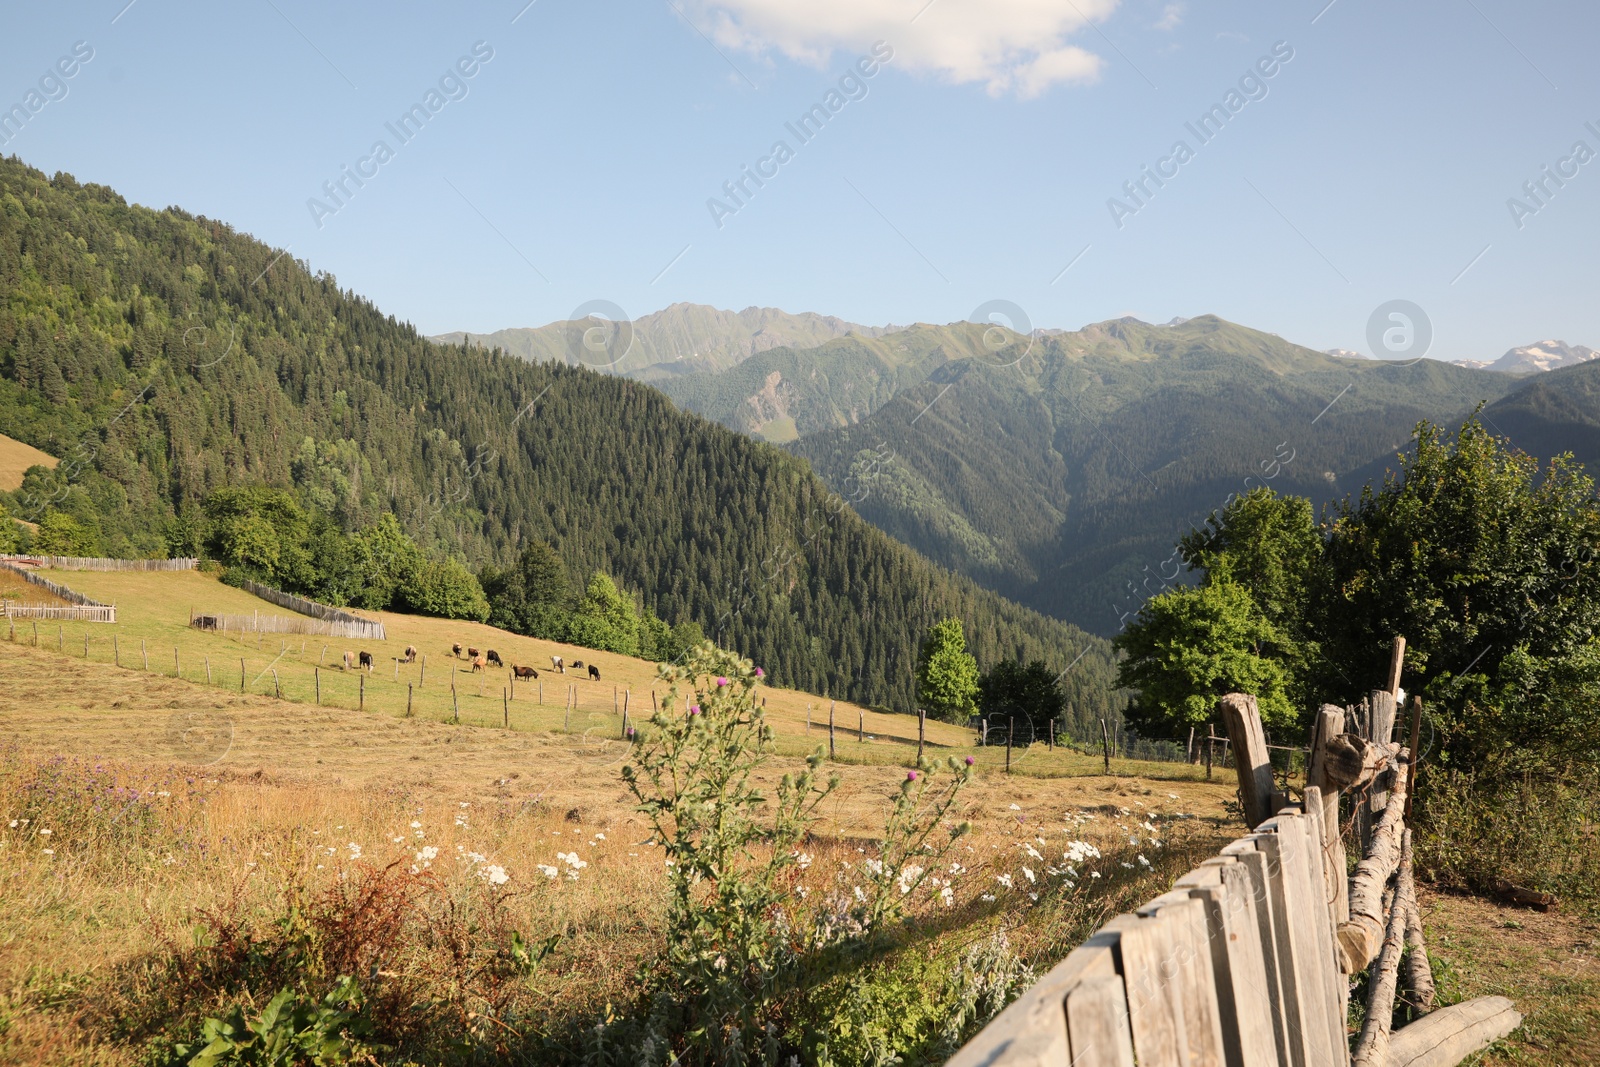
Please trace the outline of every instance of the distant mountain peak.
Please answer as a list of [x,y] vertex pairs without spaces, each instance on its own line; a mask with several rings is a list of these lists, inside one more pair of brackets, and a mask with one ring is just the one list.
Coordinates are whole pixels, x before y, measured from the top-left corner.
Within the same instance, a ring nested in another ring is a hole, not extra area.
[[1361,352],[1342,348],[1332,348],[1324,350],[1324,354],[1338,358],[1367,360],[1369,357]]
[[1510,349],[1495,362],[1487,364],[1488,369],[1508,373],[1535,373],[1549,371],[1590,361],[1600,356],[1600,352],[1584,346],[1569,346],[1565,341],[1552,339]]

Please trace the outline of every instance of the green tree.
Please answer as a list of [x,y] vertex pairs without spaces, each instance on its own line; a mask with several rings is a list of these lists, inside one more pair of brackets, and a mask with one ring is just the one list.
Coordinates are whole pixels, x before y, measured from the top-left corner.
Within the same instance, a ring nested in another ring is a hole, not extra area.
[[9,514],[3,503],[0,503],[0,553],[15,553],[20,550],[22,543],[22,527],[10,518]]
[[1002,660],[979,681],[978,707],[981,713],[994,722],[1002,722],[1012,717],[1030,723],[1036,736],[1046,736],[1051,721],[1060,718],[1065,702],[1057,681],[1057,674],[1041,661],[1033,661],[1025,666],[1014,660]]
[[1326,680],[1330,690],[1349,699],[1383,674],[1394,635],[1408,638],[1404,686],[1425,695],[1440,742],[1439,758],[1476,769],[1490,763],[1512,768],[1545,763],[1600,762],[1600,654],[1600,505],[1593,480],[1565,455],[1545,466],[1491,435],[1474,416],[1453,437],[1425,422],[1415,430],[1414,454],[1403,458],[1401,473],[1336,510],[1328,548],[1329,579],[1320,599],[1328,658],[1343,669]]
[[74,556],[80,557],[95,556],[99,550],[98,538],[94,530],[64,511],[50,511],[41,520],[32,542],[31,551],[41,555]]
[[582,646],[631,656],[637,654],[639,621],[632,601],[622,594],[608,575],[596,572],[589,580],[584,597],[570,621],[568,629],[568,641]]
[[1127,713],[1129,723],[1153,734],[1169,734],[1182,727],[1201,724],[1211,717],[1218,698],[1231,691],[1255,694],[1264,724],[1292,728],[1296,722],[1296,705],[1289,699],[1294,677],[1283,661],[1294,657],[1282,632],[1261,612],[1245,587],[1225,578],[1209,578],[1199,587],[1171,590],[1147,601],[1134,621],[1113,642],[1126,656],[1119,668],[1118,683],[1139,691]]
[[953,723],[965,723],[978,711],[979,673],[976,661],[966,650],[966,639],[960,618],[948,617],[933,626],[921,646],[917,669],[918,699],[921,707],[936,718]]
[[512,566],[504,570],[486,566],[479,576],[491,606],[491,623],[514,632],[552,640],[566,640],[568,623],[574,608],[571,581],[566,567],[556,552],[544,541],[532,541],[525,546]]
[[399,589],[393,607],[398,610],[439,617],[486,621],[490,615],[490,606],[476,577],[459,561],[426,562],[410,582]]
[[1263,486],[1234,499],[1219,513],[1212,513],[1204,530],[1195,530],[1179,539],[1180,555],[1189,568],[1209,573],[1225,569],[1232,580],[1245,588],[1263,615],[1287,633],[1301,638],[1307,621],[1307,606],[1312,598],[1323,554],[1323,542],[1309,499],[1280,495]]

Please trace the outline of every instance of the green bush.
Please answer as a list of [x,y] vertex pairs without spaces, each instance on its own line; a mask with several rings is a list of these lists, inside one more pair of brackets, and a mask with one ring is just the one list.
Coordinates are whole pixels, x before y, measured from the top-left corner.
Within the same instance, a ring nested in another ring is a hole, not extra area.
[[359,1061],[371,1062],[372,1052],[382,1050],[366,1043],[372,1032],[371,1022],[362,1013],[360,988],[352,978],[342,976],[320,1002],[288,988],[278,992],[259,1014],[250,1016],[237,1004],[224,1016],[205,1019],[198,1043],[175,1046],[171,1067],[298,1067],[305,1064],[330,1067]]

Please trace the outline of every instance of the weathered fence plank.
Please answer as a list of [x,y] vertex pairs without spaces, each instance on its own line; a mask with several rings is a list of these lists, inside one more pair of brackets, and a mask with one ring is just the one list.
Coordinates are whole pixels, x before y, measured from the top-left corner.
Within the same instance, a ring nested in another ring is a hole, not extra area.
[[1241,800],[1247,824],[1253,828],[1270,817],[1275,809],[1275,792],[1269,754],[1255,698],[1246,694],[1231,693],[1221,698],[1217,708],[1232,741],[1240,785]]

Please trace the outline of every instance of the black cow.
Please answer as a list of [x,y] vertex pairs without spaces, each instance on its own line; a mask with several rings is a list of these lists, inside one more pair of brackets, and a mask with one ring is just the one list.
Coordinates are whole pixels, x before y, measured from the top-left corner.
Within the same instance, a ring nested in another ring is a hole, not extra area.
[[576,669],[579,668],[583,668],[584,664],[582,660],[574,660],[571,665]]
[[600,671],[596,666],[592,664],[588,666],[588,672],[590,680],[596,681],[600,681]]
[[374,665],[374,659],[371,653],[362,650],[359,654],[359,666],[366,669],[370,674]]
[[495,650],[490,649],[485,652],[487,662],[497,667],[504,667],[504,663],[499,655]]

